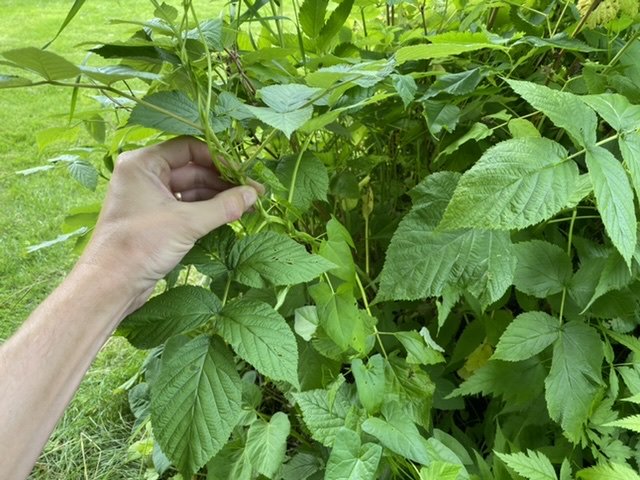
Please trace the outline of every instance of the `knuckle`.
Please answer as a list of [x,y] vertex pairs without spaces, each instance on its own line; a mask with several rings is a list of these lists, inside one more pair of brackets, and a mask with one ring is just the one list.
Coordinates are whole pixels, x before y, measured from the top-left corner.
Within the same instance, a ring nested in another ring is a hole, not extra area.
[[227,222],[231,222],[240,218],[244,212],[244,202],[240,196],[231,195],[223,199],[223,206],[225,215]]

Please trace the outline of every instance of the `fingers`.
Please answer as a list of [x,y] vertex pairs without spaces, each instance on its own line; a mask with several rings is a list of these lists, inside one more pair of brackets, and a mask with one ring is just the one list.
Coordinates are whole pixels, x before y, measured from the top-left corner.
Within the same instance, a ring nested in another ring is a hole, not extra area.
[[211,166],[205,167],[195,164],[189,164],[171,171],[170,182],[170,189],[174,192],[184,192],[196,188],[206,188],[218,191],[221,191],[231,187],[231,185],[221,179],[217,172]]
[[240,186],[225,190],[211,198],[203,201],[196,201],[191,203],[182,202],[179,207],[184,210],[185,218],[189,219],[190,225],[193,229],[194,234],[199,238],[207,234],[212,230],[232,221],[239,219],[245,211],[249,209],[257,200],[257,193],[254,188],[247,186]]
[[168,164],[171,169],[176,169],[184,166],[190,163],[194,163],[206,167],[211,167],[213,163],[207,145],[203,142],[192,137],[182,136],[170,140],[147,148],[147,152],[153,157]]

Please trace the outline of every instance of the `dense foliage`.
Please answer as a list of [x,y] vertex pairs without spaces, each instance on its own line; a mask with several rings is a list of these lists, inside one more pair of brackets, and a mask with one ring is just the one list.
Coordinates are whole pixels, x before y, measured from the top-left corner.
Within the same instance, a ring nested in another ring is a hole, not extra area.
[[[636,336],[640,298],[637,198],[640,193],[640,49],[637,1],[426,1],[328,0],[231,2],[220,14],[203,18],[186,0],[180,9],[154,2],[156,15],[130,38],[94,47],[91,52],[112,62],[107,66],[78,66],[47,50],[31,47],[2,53],[8,65],[26,74],[0,76],[0,87],[52,84],[92,93],[100,106],[91,111],[72,111],[72,117],[86,125],[97,145],[72,149],[54,160],[90,188],[111,171],[118,152],[171,135],[194,135],[207,141],[219,169],[233,182],[261,181],[267,189],[254,212],[200,240],[166,281],[166,289],[125,320],[118,331],[138,348],[151,350],[141,372],[128,386],[137,429],[148,428],[148,441],[137,446],[153,462],[148,475],[222,478],[347,479],[639,479],[640,342]],[[97,213],[88,208],[67,218],[65,238],[77,236],[84,243]],[[83,3],[77,0],[65,26]]]

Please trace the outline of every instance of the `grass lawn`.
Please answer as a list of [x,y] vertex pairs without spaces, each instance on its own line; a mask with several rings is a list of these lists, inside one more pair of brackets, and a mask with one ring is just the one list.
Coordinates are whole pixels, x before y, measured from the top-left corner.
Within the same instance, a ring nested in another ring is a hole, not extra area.
[[[70,208],[101,201],[105,185],[92,192],[79,185],[60,169],[27,176],[15,175],[16,171],[41,165],[71,145],[59,144],[39,150],[36,141],[36,132],[53,127],[65,127],[68,123],[65,116],[71,97],[70,91],[44,87],[27,89],[0,90],[0,203],[2,209],[0,216],[0,342],[8,338],[62,279],[75,260],[70,242],[29,254],[25,253],[26,247],[57,237],[64,215]],[[136,462],[127,462],[127,446],[136,439],[131,437],[132,416],[128,413],[126,394],[116,389],[135,372],[144,356],[121,339],[114,338],[102,350],[36,466],[32,479],[142,479],[144,467]],[[82,42],[116,40],[133,31],[132,26],[109,24],[110,19],[146,20],[154,15],[150,1],[87,1],[80,13],[49,49],[78,62],[83,61],[84,53],[77,45]],[[29,46],[42,46],[54,35],[72,4],[73,0],[5,0],[0,17],[0,50]],[[218,15],[220,0],[195,0],[201,19]],[[78,146],[90,137],[80,135]],[[0,66],[0,75],[9,70]],[[178,6],[180,2],[175,0],[167,2]]]

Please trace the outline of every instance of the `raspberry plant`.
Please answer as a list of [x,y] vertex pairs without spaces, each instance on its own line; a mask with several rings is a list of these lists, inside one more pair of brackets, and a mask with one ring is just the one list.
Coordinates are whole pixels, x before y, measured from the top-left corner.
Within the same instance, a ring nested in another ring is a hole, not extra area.
[[[78,66],[47,50],[31,47],[2,53],[6,64],[25,73],[0,77],[2,89],[47,84],[95,93],[101,112],[75,112],[75,92],[71,115],[86,124],[97,141],[89,153],[77,147],[58,159],[79,180],[93,187],[99,173],[107,178],[119,151],[174,135],[193,135],[207,142],[217,167],[232,182],[260,181],[267,189],[252,214],[201,239],[166,281],[165,289],[124,321],[117,332],[150,356],[128,387],[137,428],[151,424],[153,476],[196,478],[373,479],[639,479],[640,342],[637,335],[640,296],[637,210],[640,187],[640,51],[637,2],[579,1],[450,2],[353,0],[234,1],[220,11],[200,12],[187,0],[178,8],[152,1],[155,15],[129,38],[90,49],[109,64]],[[81,244],[95,217],[84,212],[69,217]],[[76,1],[65,26],[84,3]]]

